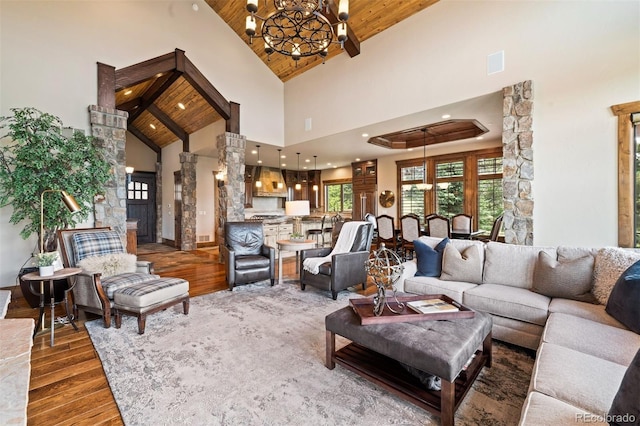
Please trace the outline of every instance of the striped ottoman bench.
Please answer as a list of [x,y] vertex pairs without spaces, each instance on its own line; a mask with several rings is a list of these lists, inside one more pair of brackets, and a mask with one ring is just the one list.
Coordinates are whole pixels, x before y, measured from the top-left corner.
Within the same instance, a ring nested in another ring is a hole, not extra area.
[[147,315],[167,308],[181,302],[183,303],[183,311],[186,316],[189,310],[189,282],[180,278],[158,277],[116,290],[113,294],[115,317],[115,322],[116,328],[121,328],[121,315],[125,314],[138,317],[138,334],[144,334]]

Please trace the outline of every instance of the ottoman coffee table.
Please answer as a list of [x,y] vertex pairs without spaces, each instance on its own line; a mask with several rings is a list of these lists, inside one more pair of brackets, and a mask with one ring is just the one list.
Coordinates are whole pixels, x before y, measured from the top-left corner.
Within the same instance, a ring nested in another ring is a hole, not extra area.
[[[410,402],[439,416],[443,425],[453,425],[455,411],[483,367],[491,367],[491,337],[492,319],[487,313],[475,312],[474,318],[448,319],[361,325],[360,317],[348,306],[330,314],[325,318],[326,334],[326,368],[333,369],[336,363]],[[414,368],[441,378],[441,391],[429,390],[416,378],[398,363],[403,363]],[[335,345],[335,334],[350,340],[350,344],[337,351]],[[466,365],[474,354],[472,362]]]

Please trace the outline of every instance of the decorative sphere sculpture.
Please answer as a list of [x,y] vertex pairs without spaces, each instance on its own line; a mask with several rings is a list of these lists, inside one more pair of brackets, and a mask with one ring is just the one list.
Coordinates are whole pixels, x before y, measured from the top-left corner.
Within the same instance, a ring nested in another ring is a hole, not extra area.
[[[402,275],[404,267],[398,254],[391,250],[386,248],[384,242],[379,249],[371,252],[365,266],[368,275],[371,276],[377,287],[377,293],[374,297],[374,314],[379,317],[384,309],[385,303],[391,312],[398,313],[404,310],[404,304],[398,301],[395,294],[396,290],[394,284]],[[386,299],[386,293],[387,289],[393,291],[393,296],[397,304],[399,311],[394,310],[388,303]]]

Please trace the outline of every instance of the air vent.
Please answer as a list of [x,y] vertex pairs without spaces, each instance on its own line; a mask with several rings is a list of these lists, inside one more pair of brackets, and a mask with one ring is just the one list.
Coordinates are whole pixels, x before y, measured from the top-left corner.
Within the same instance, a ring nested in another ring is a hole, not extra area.
[[208,235],[200,235],[197,237],[197,241],[200,242],[209,242],[210,240],[210,236]]

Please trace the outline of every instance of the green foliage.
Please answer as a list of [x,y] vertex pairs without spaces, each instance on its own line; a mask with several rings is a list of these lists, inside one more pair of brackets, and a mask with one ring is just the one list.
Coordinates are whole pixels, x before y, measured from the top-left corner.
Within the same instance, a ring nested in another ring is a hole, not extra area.
[[33,233],[38,234],[40,229],[40,196],[44,190],[63,190],[73,196],[82,208],[80,212],[72,214],[61,201],[59,193],[44,193],[44,229],[52,230],[74,226],[87,218],[94,195],[104,192],[104,186],[110,175],[110,168],[99,149],[95,146],[93,139],[77,131],[70,137],[65,137],[62,133],[62,123],[59,118],[32,108],[21,109],[11,109],[12,116],[0,117],[0,137],[2,141],[0,148],[0,207],[12,205],[13,211],[9,222],[13,224],[25,224],[20,234],[25,240]]
[[38,253],[36,256],[36,260],[37,266],[49,266],[53,265],[58,258],[58,252],[53,251],[55,252],[46,252]]

